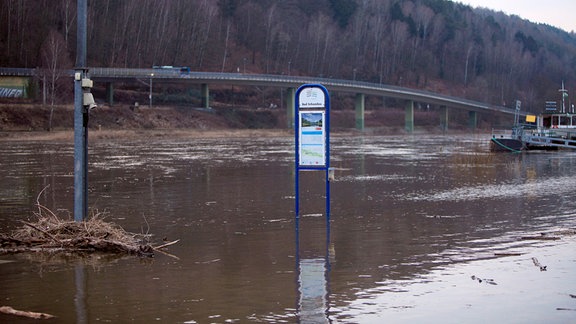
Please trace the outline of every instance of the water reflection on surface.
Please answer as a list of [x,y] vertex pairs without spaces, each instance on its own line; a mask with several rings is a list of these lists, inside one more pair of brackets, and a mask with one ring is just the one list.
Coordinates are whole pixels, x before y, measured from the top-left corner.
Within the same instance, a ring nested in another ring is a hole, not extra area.
[[[576,295],[574,241],[572,235],[550,243],[519,240],[522,235],[576,227],[573,177],[576,155],[571,152],[491,155],[484,137],[332,137],[332,166],[336,167],[336,180],[331,184],[332,202],[331,220],[328,227],[324,218],[323,173],[309,171],[301,177],[301,221],[294,222],[293,138],[173,140],[162,139],[98,142],[90,144],[89,205],[129,231],[154,233],[156,241],[181,239],[169,251],[178,259],[160,254],[152,261],[129,258],[112,259],[96,256],[82,262],[65,257],[1,256],[0,270],[0,296],[3,305],[55,314],[64,322],[129,321],[152,321],[197,323],[266,322],[463,322],[481,322],[492,320],[569,322],[576,320],[576,311],[561,311],[556,309],[576,309],[576,304],[569,294]],[[67,217],[73,208],[72,143],[4,142],[0,148],[0,231],[16,227],[20,219],[29,219],[36,201]],[[548,264],[549,270],[541,273],[532,265],[532,256]],[[495,280],[496,286],[472,280],[471,276]]]
[[328,303],[327,299],[328,295],[327,286],[327,267],[325,258],[317,258],[315,259],[302,259],[299,263],[299,291],[300,297],[298,303],[298,316],[301,322],[310,323],[329,323],[328,310]]

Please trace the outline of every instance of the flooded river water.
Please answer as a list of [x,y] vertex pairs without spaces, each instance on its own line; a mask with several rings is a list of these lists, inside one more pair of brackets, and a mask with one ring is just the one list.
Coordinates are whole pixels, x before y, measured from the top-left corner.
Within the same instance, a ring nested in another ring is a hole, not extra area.
[[[320,172],[301,172],[301,218],[294,220],[294,146],[292,137],[265,138],[112,140],[89,143],[89,207],[130,232],[154,234],[153,242],[181,240],[169,248],[171,256],[157,253],[153,259],[96,257],[82,260],[21,254],[0,256],[0,305],[53,314],[63,323],[123,322],[208,323],[264,322],[269,323],[406,323],[484,323],[490,321],[532,323],[576,323],[576,237],[562,234],[556,241],[525,240],[521,237],[576,228],[576,152],[512,154],[489,154],[487,136],[452,137],[440,136],[333,137],[331,141],[331,165],[336,168],[335,181],[331,182],[331,216],[328,222],[324,214],[324,174]],[[2,142],[0,146],[0,232],[8,231],[19,225],[19,220],[30,219],[38,196],[40,203],[63,216],[73,211],[73,143],[29,142]],[[0,322],[18,322],[17,318],[0,315]]]

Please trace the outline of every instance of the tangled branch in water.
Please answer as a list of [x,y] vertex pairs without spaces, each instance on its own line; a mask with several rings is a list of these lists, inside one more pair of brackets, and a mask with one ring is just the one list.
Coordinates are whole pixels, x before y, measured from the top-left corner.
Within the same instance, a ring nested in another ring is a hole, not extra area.
[[[37,220],[33,222],[22,221],[23,226],[7,234],[0,233],[0,253],[45,252],[94,252],[119,253],[150,257],[154,255],[154,249],[148,242],[150,235],[129,233],[117,225],[104,221],[101,214],[95,213],[85,221],[79,222],[63,220],[57,216],[48,208],[40,204],[38,198],[36,205],[38,209],[34,214]],[[44,188],[38,196],[39,197],[46,188]]]
[[46,208],[40,205],[36,222],[22,222],[23,226],[15,230],[9,235],[0,235],[0,253],[41,252],[91,252],[124,253],[142,256],[153,256],[153,247],[147,243],[148,235],[135,234],[124,231],[121,227],[105,221],[97,214],[82,222],[66,221],[59,218]]

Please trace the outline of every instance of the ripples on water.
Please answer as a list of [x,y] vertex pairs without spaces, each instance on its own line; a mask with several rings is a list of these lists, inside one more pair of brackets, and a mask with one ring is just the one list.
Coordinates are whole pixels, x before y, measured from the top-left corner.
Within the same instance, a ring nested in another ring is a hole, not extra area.
[[[220,139],[188,140],[144,139],[132,142],[122,141],[90,143],[89,204],[131,232],[154,232],[158,238],[182,240],[169,251],[180,259],[159,255],[153,260],[120,259],[84,266],[28,260],[22,256],[3,256],[12,263],[0,264],[0,298],[13,306],[55,313],[64,321],[157,321],[194,323],[217,322],[351,322],[366,323],[393,322],[482,322],[490,320],[533,321],[568,321],[576,319],[576,311],[559,311],[555,308],[576,308],[569,295],[576,294],[574,280],[574,238],[568,237],[550,243],[518,240],[524,235],[575,227],[573,167],[576,155],[570,152],[492,155],[485,137],[333,137],[332,166],[336,168],[336,180],[331,184],[332,209],[329,231],[324,217],[323,176],[319,171],[302,174],[302,216],[297,224],[294,220],[293,140],[289,138]],[[13,228],[19,219],[28,218],[40,191],[50,185],[38,201],[65,216],[73,209],[72,144],[4,143],[0,150],[1,175],[0,230]],[[549,272],[539,272],[531,262],[533,256],[549,265]]]

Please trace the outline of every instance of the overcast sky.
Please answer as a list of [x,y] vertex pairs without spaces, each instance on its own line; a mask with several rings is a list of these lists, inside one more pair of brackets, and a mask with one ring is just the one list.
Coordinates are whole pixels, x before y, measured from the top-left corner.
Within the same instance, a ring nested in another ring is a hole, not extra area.
[[473,7],[481,7],[503,12],[510,15],[515,15],[533,22],[548,24],[565,30],[569,32],[576,31],[576,0],[486,0],[454,0],[454,1],[470,5]]

